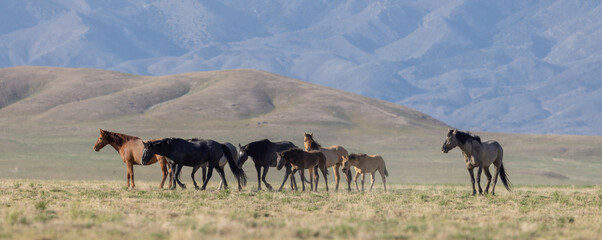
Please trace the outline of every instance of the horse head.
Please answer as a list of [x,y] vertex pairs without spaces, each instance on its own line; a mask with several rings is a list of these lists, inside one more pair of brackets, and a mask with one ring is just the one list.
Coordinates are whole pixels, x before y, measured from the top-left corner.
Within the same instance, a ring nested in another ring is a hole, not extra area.
[[342,168],[343,172],[347,172],[350,168],[352,166],[351,162],[357,160],[357,156],[354,154],[349,154],[351,155],[346,155],[342,156],[343,161],[342,162]]
[[456,139],[456,135],[458,131],[457,129],[451,130],[452,129],[448,129],[447,137],[441,149],[444,153],[447,153],[458,145],[458,140]]
[[288,162],[287,158],[285,156],[285,151],[281,151],[283,152],[277,152],[277,170],[281,170],[286,163],[287,162]]
[[106,137],[105,136],[105,131],[101,129],[99,129],[100,131],[100,135],[97,140],[93,148],[97,153],[100,149],[101,149],[108,144],[108,141]]
[[246,161],[248,158],[248,144],[244,146],[242,146],[239,144],[238,143],[239,147],[239,156],[238,163],[237,163],[239,167],[243,167],[242,166]]
[[145,142],[143,141],[144,148],[142,153],[142,157],[141,161],[142,165],[146,165],[152,158],[155,154],[157,145],[156,142],[148,141]]

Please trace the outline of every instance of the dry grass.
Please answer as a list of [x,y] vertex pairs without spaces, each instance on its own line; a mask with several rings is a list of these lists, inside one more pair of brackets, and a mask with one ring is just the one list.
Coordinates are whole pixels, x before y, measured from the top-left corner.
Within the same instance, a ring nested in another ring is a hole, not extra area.
[[189,189],[172,191],[156,189],[156,182],[138,182],[136,191],[123,189],[123,182],[100,181],[0,180],[0,238],[7,239],[220,239],[326,239],[533,239],[537,238],[594,239],[602,235],[602,219],[599,214],[602,207],[602,187],[518,187],[511,193],[499,188],[498,196],[470,196],[468,185],[390,185],[391,192],[384,193],[378,181],[374,193],[341,192],[333,193],[251,192],[248,187],[243,191],[216,191],[214,185],[204,192]]

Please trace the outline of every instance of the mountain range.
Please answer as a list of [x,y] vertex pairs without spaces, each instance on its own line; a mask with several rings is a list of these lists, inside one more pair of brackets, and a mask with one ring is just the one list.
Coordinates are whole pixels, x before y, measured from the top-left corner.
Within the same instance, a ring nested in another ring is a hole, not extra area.
[[524,1],[520,0],[502,1],[453,0],[417,1],[319,1],[297,0],[288,1],[254,0],[197,1],[191,0],[132,0],[124,1],[54,0],[48,1],[11,0],[0,2],[0,67],[33,65],[108,69],[126,73],[157,76],[222,69],[258,69],[412,107],[452,126],[470,130],[500,132],[602,135],[602,51],[602,1]]

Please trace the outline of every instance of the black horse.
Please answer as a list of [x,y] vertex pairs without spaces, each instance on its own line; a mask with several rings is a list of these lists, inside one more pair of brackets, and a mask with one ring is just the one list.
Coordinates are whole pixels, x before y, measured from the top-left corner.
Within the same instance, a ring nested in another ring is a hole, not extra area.
[[[254,162],[258,178],[258,190],[261,190],[261,182],[263,181],[267,188],[271,191],[273,187],[265,180],[269,167],[276,167],[278,157],[277,152],[288,150],[288,149],[299,148],[289,141],[273,142],[267,139],[262,140],[256,141],[243,146],[239,145],[239,159],[238,166],[242,168],[242,166],[248,158],[250,156]],[[283,181],[279,189],[280,192],[292,171],[290,163],[285,165],[286,173]],[[291,176],[291,188],[295,189],[297,188],[294,176]],[[263,166],[263,176],[261,173],[261,169]],[[302,178],[301,181],[306,180]]]
[[[205,190],[208,182],[212,175],[214,167],[218,171],[226,189],[227,183],[225,177],[224,170],[219,167],[219,160],[225,155],[228,161],[231,170],[239,182],[244,186],[246,183],[246,176],[243,170],[236,164],[228,147],[213,140],[186,140],[178,138],[169,138],[160,140],[144,142],[144,148],[142,156],[142,165],[146,164],[156,153],[166,157],[171,166],[173,176],[179,176],[183,166],[193,167],[196,171],[201,164],[208,163],[208,170],[207,177],[204,181],[201,190]],[[173,177],[172,189],[175,189],[176,182],[179,181],[178,177]],[[198,190],[198,186],[194,178],[194,171],[192,177],[195,186]]]

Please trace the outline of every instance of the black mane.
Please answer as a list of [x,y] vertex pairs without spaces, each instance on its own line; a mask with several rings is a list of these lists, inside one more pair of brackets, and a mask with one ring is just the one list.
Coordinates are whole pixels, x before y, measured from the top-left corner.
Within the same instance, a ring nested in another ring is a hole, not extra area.
[[457,131],[456,135],[456,139],[457,139],[461,142],[459,143],[465,144],[468,139],[471,139],[476,141],[482,144],[481,139],[479,136],[473,135],[469,132],[467,132]]

